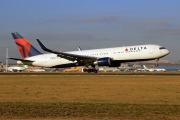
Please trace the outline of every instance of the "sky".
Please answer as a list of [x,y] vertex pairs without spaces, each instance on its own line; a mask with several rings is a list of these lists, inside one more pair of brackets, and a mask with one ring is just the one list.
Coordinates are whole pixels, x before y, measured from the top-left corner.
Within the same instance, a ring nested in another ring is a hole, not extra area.
[[[180,13],[179,15],[180,7],[180,0],[0,0],[0,62],[6,62],[6,49],[8,46],[8,56],[11,57],[21,58],[13,39],[11,35],[12,32],[17,32],[24,37],[36,48],[42,53],[46,53],[41,49],[36,40],[38,38],[49,48],[58,51],[76,51],[79,45],[82,49],[92,49],[110,47],[117,47],[134,45],[153,44],[164,46],[170,51],[169,55],[163,58],[172,62],[180,61]],[[16,63],[16,61],[9,60],[9,62]]]

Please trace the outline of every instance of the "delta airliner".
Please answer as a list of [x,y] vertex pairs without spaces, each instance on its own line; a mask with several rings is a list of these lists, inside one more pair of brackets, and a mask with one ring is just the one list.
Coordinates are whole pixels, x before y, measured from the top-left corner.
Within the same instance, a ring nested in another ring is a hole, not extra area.
[[21,59],[19,58],[8,58],[10,59],[17,60],[17,63],[20,64],[30,65],[43,67],[56,68],[72,67],[79,66],[84,66],[83,72],[97,72],[96,66],[104,66],[115,67],[119,67],[121,63],[128,62],[145,61],[150,60],[154,60],[154,59],[158,60],[163,57],[169,54],[169,51],[164,47],[157,45],[149,44],[145,45],[129,46],[118,47],[108,48],[97,49],[87,50],[78,51],[66,52],[55,51],[48,48],[38,39],[37,40],[40,46],[44,51],[49,52],[49,54],[43,54],[30,44],[26,39],[16,32],[15,31],[12,35],[19,51],[22,57]]

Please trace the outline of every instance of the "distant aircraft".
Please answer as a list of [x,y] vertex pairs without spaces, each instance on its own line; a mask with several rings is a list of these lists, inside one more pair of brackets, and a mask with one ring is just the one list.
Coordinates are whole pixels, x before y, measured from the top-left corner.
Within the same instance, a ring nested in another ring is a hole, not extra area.
[[158,64],[158,60],[163,57],[169,54],[169,51],[164,47],[157,45],[144,45],[117,47],[110,48],[96,49],[79,51],[65,52],[56,51],[48,49],[47,47],[43,45],[39,39],[37,39],[37,41],[42,49],[45,51],[49,52],[49,54],[43,54],[40,52],[35,48],[24,38],[16,32],[12,34],[18,49],[22,57],[22,59],[18,58],[8,58],[10,59],[17,60],[18,65],[19,64],[23,64],[37,66],[53,68],[63,68],[68,67],[85,66],[83,70],[85,72],[93,72],[97,73],[98,71],[95,66],[104,66],[115,67],[119,67],[121,63],[128,62],[144,61],[157,59],[157,66]]
[[156,72],[154,71],[163,72],[167,70],[163,68],[148,68],[147,66],[143,65],[141,66],[144,68],[140,68],[136,70],[139,71],[143,71]]
[[16,66],[10,67],[7,68],[8,71],[13,72],[21,72],[28,68],[28,67],[29,66],[25,65],[21,67]]
[[162,72],[166,71],[166,69],[162,68],[148,68],[147,66],[143,65],[143,67],[146,71],[155,72],[155,71]]
[[147,71],[143,68],[139,68],[136,70],[135,71],[139,72],[143,72]]
[[81,47],[79,46],[78,45],[78,50],[81,51],[82,51]]

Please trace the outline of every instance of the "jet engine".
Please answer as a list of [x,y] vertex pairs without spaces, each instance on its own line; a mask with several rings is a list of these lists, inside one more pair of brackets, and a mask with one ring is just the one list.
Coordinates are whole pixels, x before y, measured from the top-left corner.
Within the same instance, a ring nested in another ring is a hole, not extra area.
[[103,66],[110,66],[111,64],[111,59],[107,57],[105,58],[98,58],[97,61],[94,62],[94,65]]

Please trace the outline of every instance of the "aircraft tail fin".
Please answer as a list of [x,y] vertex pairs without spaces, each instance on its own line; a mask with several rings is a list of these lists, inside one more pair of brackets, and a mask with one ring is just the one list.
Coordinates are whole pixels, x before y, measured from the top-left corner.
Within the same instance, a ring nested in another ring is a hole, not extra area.
[[12,33],[12,35],[19,51],[23,59],[26,58],[34,56],[41,54],[43,53],[41,53],[34,47],[24,38],[19,34],[17,32],[13,32],[15,33]]
[[143,68],[146,70],[150,69],[145,65],[143,65]]

